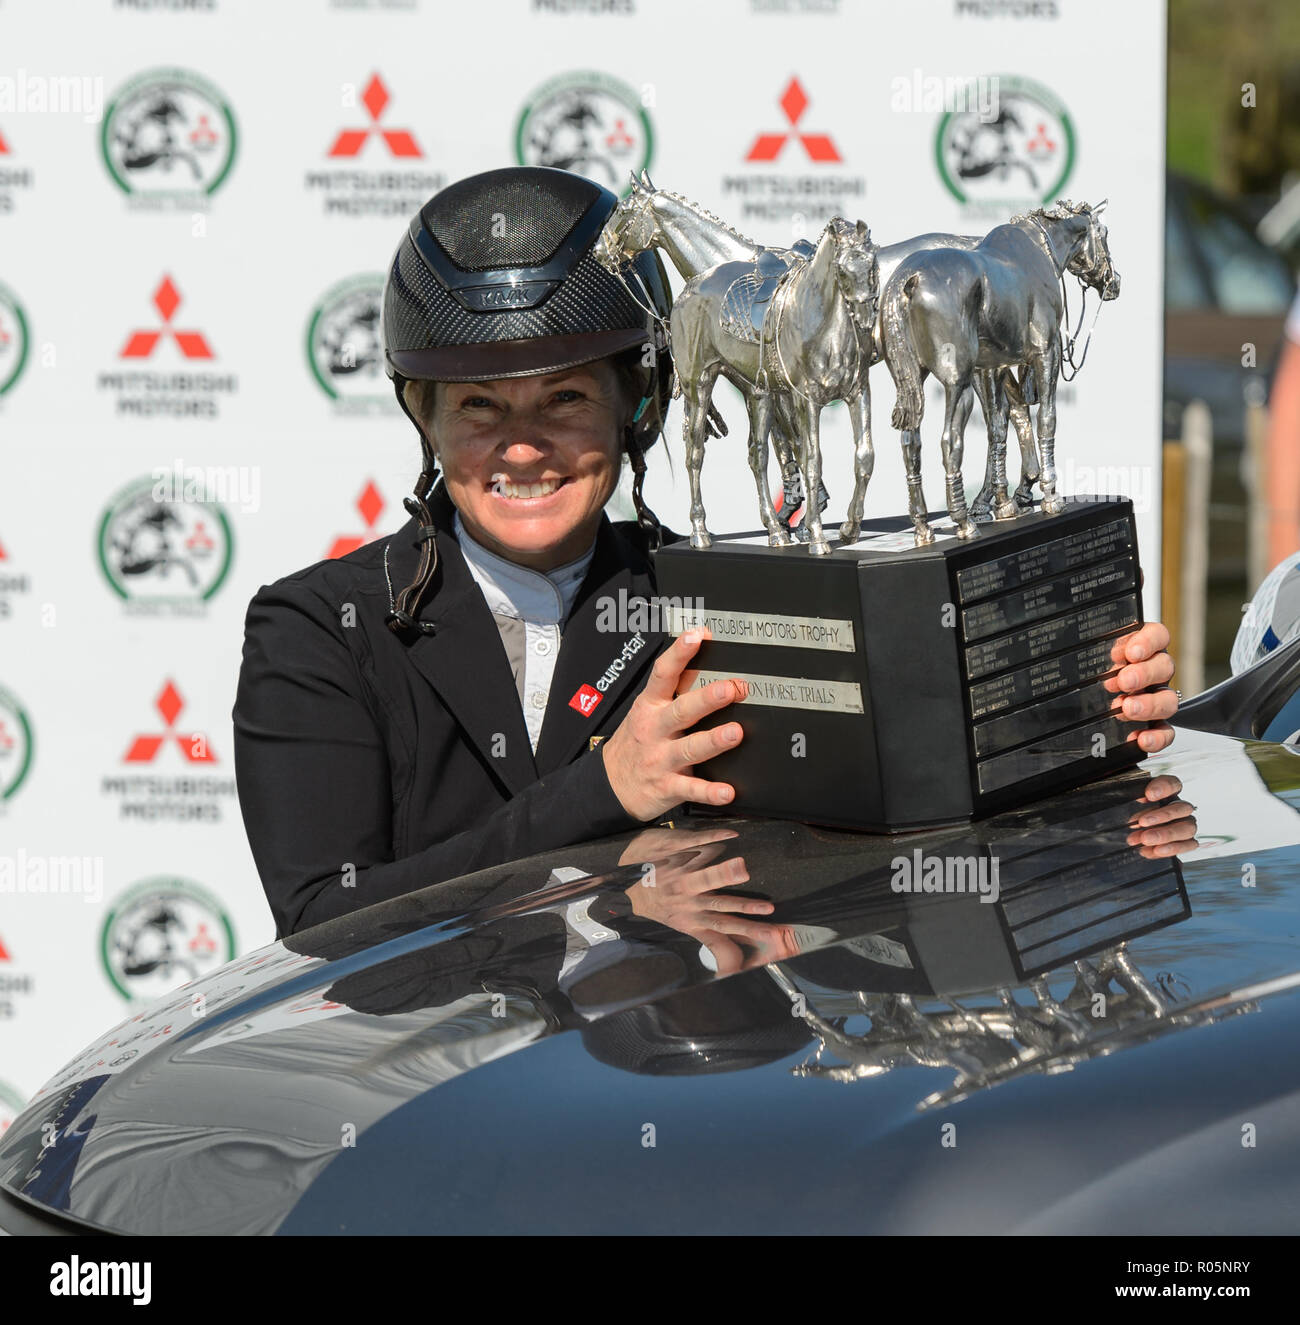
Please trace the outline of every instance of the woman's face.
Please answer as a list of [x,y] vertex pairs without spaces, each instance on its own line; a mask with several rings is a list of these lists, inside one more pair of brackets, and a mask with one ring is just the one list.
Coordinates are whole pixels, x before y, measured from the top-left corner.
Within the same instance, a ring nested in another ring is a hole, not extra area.
[[470,536],[488,549],[516,563],[545,571],[579,558],[591,544],[603,509],[618,481],[623,430],[632,414],[610,361],[602,360],[549,374],[471,383],[439,383],[429,431],[450,495]]

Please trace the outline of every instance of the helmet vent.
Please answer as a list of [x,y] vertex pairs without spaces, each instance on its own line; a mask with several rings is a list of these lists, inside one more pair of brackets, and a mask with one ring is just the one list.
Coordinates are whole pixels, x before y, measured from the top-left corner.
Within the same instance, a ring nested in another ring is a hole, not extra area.
[[600,188],[584,178],[562,171],[546,172],[543,179],[535,167],[510,167],[477,175],[446,187],[426,203],[422,215],[426,227],[457,266],[470,272],[541,265],[548,261],[601,193]]

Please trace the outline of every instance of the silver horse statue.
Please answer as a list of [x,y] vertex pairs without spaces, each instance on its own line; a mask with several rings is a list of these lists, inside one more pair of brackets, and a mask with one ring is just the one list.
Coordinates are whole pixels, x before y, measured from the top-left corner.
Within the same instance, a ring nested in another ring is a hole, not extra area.
[[[594,247],[594,257],[612,272],[650,247],[662,250],[685,281],[724,262],[756,262],[767,272],[783,273],[796,261],[811,257],[815,248],[808,241],[799,239],[789,249],[760,245],[707,210],[678,194],[656,188],[643,168],[640,178],[631,174],[631,190],[612,213]],[[786,530],[805,499],[795,448],[798,432],[792,400],[782,395],[773,400],[772,444],[782,472],[783,502],[777,518]],[[719,437],[727,432],[724,420],[710,406],[710,431]],[[819,510],[824,511],[830,498],[823,484],[818,493]]]
[[[903,433],[909,500],[917,547],[933,542],[921,486],[919,429],[924,408],[923,381],[932,373],[945,388],[945,417],[941,441],[949,513],[961,538],[973,538],[978,530],[966,505],[961,472],[965,424],[970,412],[970,388],[979,369],[1020,370],[1037,397],[1037,431],[1044,513],[1059,514],[1065,503],[1055,490],[1055,396],[1061,366],[1064,321],[1063,274],[1069,270],[1108,301],[1118,296],[1121,282],[1111,260],[1099,207],[1062,201],[1049,209],[1039,208],[993,229],[972,250],[942,249],[918,253],[898,264],[880,300],[885,357],[898,393],[892,422]],[[1008,507],[1005,472],[1005,430],[1002,426],[1002,455],[989,457],[998,477],[993,493],[995,509]],[[1003,370],[998,379],[1010,398],[1025,402],[1018,378]],[[994,429],[990,426],[990,450],[994,449]]]
[[[858,536],[872,456],[864,438],[864,400],[879,290],[875,246],[864,223],[834,218],[824,229],[811,257],[765,273],[763,261],[725,262],[690,279],[673,305],[670,337],[678,386],[686,397],[685,439],[691,496],[691,542],[694,547],[710,546],[700,485],[708,411],[715,381],[722,374],[742,392],[749,417],[749,460],[771,545],[789,545],[792,537],[778,522],[766,481],[767,449],[775,398],[785,395],[799,402],[794,412],[797,454],[806,492],[818,492],[821,483],[820,410],[833,399],[848,403],[854,436],[855,484],[840,539],[850,542]],[[809,503],[804,519],[811,554],[830,552],[816,502]]]
[[[611,271],[651,247],[662,250],[685,280],[724,262],[758,262],[778,272],[813,253],[813,246],[800,238],[788,249],[760,245],[700,205],[670,191],[656,188],[644,169],[639,177],[631,175],[631,189],[608,220],[595,248],[596,257]],[[997,513],[999,519],[1031,505],[1033,483],[1040,477],[1037,454],[1025,399],[1033,404],[1032,383],[1027,383],[1023,400],[1011,369],[979,371],[974,378],[990,439],[985,485],[972,507],[975,519],[988,518],[999,477],[995,472],[995,457],[1003,456],[1008,418],[1015,427],[1021,451],[1021,474],[1013,505],[1004,501]],[[794,398],[778,393],[773,400],[772,443],[782,470],[784,497],[778,519],[785,529],[804,499],[794,445],[799,433]],[[878,278],[882,290],[899,263],[919,250],[937,248],[974,249],[983,237],[931,232],[877,248]],[[878,314],[873,327],[871,364],[883,358],[883,342]],[[868,452],[873,455],[868,381],[862,432]],[[717,434],[725,433],[725,427],[711,408],[710,419]],[[824,512],[829,499],[823,484],[819,489],[819,510]]]

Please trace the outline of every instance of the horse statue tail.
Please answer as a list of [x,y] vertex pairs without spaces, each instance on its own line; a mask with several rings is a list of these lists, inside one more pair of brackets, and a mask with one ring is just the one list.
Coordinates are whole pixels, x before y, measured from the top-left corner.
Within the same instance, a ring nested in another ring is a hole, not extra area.
[[915,271],[898,284],[890,282],[883,297],[880,317],[887,361],[893,375],[898,393],[891,419],[892,426],[898,431],[911,431],[919,428],[923,412],[924,402],[918,358],[912,346],[909,332],[904,322],[907,301],[920,278]]

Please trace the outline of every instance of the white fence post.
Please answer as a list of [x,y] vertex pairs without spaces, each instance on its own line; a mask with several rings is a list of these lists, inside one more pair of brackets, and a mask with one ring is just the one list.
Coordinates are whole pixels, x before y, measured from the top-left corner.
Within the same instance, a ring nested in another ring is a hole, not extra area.
[[1182,439],[1185,456],[1184,516],[1182,553],[1183,561],[1180,656],[1175,660],[1184,696],[1189,697],[1204,689],[1207,581],[1208,577],[1209,507],[1213,443],[1211,411],[1203,400],[1192,400],[1182,415]]

